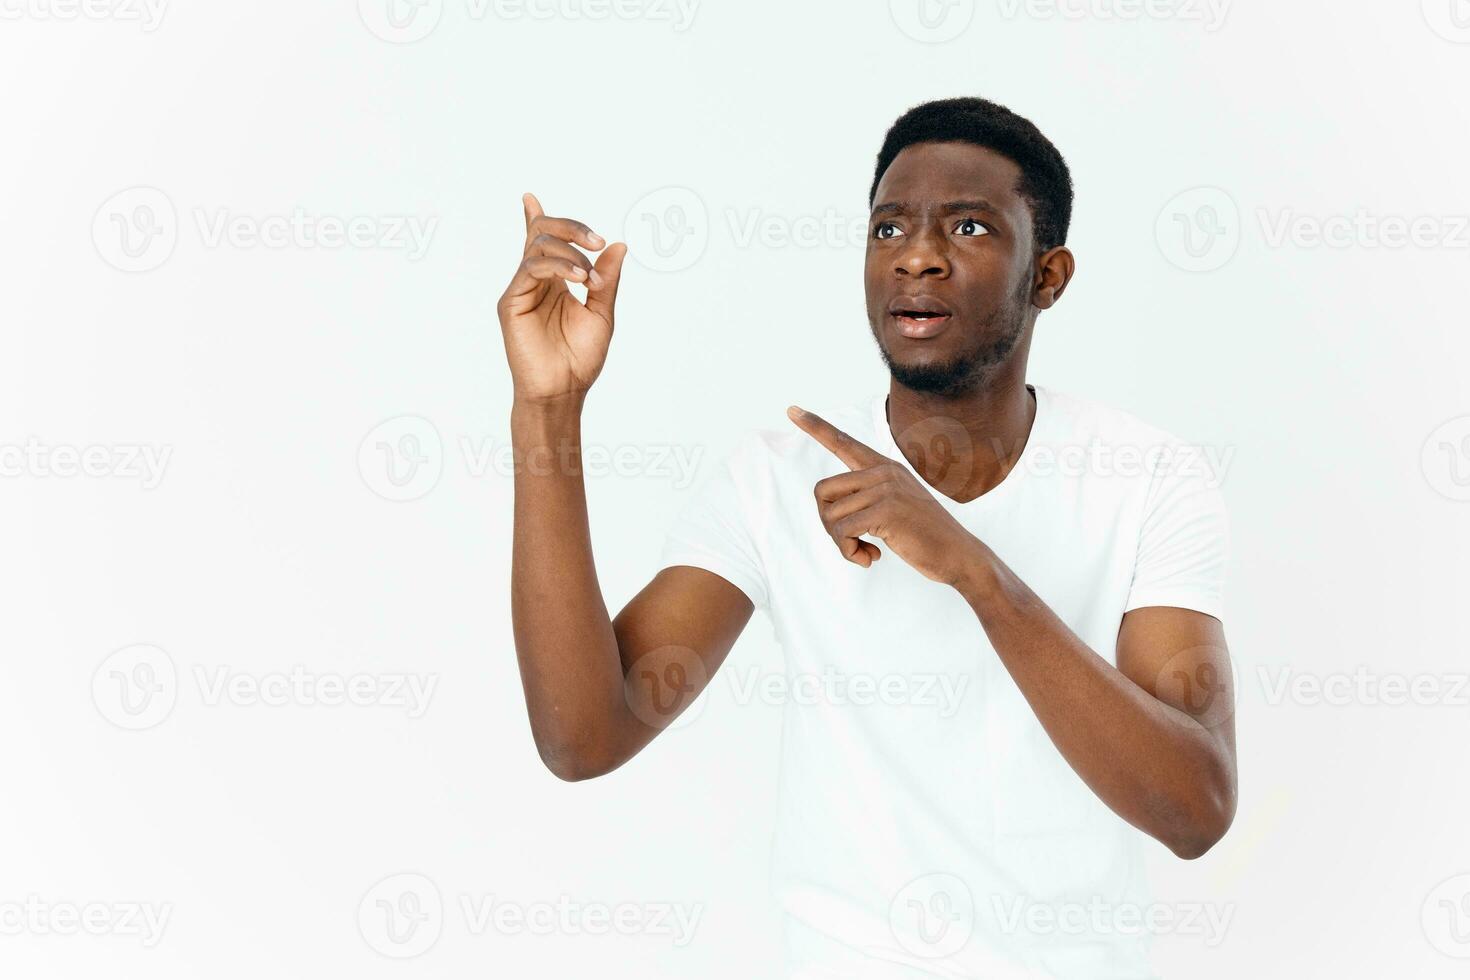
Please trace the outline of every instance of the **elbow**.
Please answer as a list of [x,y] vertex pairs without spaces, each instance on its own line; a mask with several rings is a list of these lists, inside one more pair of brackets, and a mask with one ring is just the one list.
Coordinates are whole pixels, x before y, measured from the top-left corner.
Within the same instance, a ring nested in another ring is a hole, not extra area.
[[1175,855],[1184,860],[1195,860],[1203,856],[1222,840],[1233,823],[1236,810],[1236,796],[1233,784],[1217,788],[1196,808],[1192,808],[1190,819],[1185,822],[1164,842]]
[[563,782],[579,782],[599,777],[611,771],[610,768],[587,764],[579,760],[570,760],[563,758],[548,759],[543,756],[543,761],[550,772]]
[[585,746],[569,742],[554,742],[537,738],[536,744],[539,757],[547,769],[559,779],[565,782],[579,782],[605,775],[617,767],[618,763],[603,753],[594,751]]
[[624,763],[636,750],[636,742],[621,719],[611,710],[570,707],[564,710],[553,703],[547,710],[529,712],[530,730],[539,758],[549,772],[564,782],[579,782],[606,775]]
[[1207,832],[1178,837],[1171,841],[1167,845],[1174,855],[1183,860],[1195,860],[1203,856],[1224,836],[1223,831],[1216,833]]

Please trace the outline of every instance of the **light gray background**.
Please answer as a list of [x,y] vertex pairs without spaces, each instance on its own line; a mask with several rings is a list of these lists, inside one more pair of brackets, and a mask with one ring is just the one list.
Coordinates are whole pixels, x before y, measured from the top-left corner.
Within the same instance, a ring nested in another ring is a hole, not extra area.
[[[916,0],[857,4],[626,0],[614,7],[431,0],[390,22],[384,0],[247,3],[2,0],[0,201],[0,580],[6,639],[0,710],[8,800],[0,810],[0,970],[10,976],[754,977],[776,969],[778,922],[765,901],[780,704],[740,700],[722,674],[693,719],[610,778],[569,787],[542,770],[527,732],[508,619],[511,482],[492,454],[506,441],[510,391],[493,306],[521,253],[520,192],[632,245],[610,361],[587,407],[585,439],[622,463],[587,481],[601,582],[614,610],[651,577],[668,517],[700,474],[748,427],[784,427],[787,403],[827,408],[866,396],[887,383],[863,319],[860,222],[877,144],[894,115],[928,97],[982,93],[1032,117],[1059,146],[1075,173],[1077,279],[1037,329],[1031,379],[1119,406],[1231,457],[1222,479],[1234,526],[1227,629],[1237,664],[1241,803],[1233,831],[1200,862],[1153,861],[1160,902],[1229,914],[1225,935],[1162,934],[1158,963],[1171,976],[1461,976],[1470,953],[1465,562],[1470,537],[1469,194],[1470,7],[1462,0],[1381,4],[1080,0],[1065,4]],[[652,928],[630,935],[476,927],[462,899],[531,913],[547,901],[630,916],[699,908],[692,943]],[[263,703],[244,686],[215,698],[217,678],[262,683],[297,668],[318,683],[364,676],[370,704]],[[332,247],[300,235],[256,243],[299,208],[306,219],[357,223],[365,245]],[[410,943],[382,935],[377,900],[415,891],[429,904]],[[725,670],[780,671],[767,620],[756,617]],[[96,936],[25,918],[26,903],[99,916]],[[128,902],[170,915],[156,943],[122,920]],[[435,684],[424,711],[390,702],[402,674]],[[401,216],[428,231],[418,251],[391,246]],[[152,476],[131,455],[169,454]]]

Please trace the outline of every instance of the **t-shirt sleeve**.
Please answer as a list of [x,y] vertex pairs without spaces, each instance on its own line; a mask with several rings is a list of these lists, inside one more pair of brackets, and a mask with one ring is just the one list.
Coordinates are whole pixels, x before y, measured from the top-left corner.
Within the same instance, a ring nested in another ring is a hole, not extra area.
[[1204,459],[1183,453],[1153,477],[1141,527],[1135,569],[1125,611],[1146,606],[1171,606],[1197,610],[1223,620],[1225,568],[1228,550],[1228,518],[1223,495],[1208,473]]
[[768,579],[757,539],[762,525],[760,503],[764,478],[760,440],[749,435],[703,479],[690,498],[677,512],[667,532],[660,558],[660,568],[681,565],[700,567],[721,576],[746,594],[756,608],[768,607]]

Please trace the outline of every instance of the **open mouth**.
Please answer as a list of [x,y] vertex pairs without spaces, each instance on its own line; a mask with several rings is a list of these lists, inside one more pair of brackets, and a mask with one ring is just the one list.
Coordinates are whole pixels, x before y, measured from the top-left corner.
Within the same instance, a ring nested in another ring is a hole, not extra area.
[[908,338],[921,339],[931,337],[941,332],[952,318],[950,311],[936,299],[929,297],[900,297],[890,303],[889,310],[901,335]]

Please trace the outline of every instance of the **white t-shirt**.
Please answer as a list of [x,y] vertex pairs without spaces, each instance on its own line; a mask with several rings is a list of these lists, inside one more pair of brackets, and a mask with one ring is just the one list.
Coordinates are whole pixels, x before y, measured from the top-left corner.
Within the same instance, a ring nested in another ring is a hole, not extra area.
[[[1013,977],[1138,978],[1152,976],[1147,957],[1148,906],[1142,864],[1147,838],[1107,809],[1060,755],[995,653],[976,615],[956,590],[926,579],[890,550],[868,570],[844,560],[820,522],[812,486],[847,467],[794,425],[787,431],[753,431],[705,481],[668,532],[661,566],[690,565],[713,571],[741,589],[770,618],[786,659],[788,698],[785,704],[773,886],[784,913],[790,978]],[[1093,650],[1113,663],[1122,614],[1139,606],[1178,606],[1221,617],[1227,518],[1209,456],[1125,413],[1033,385],[1038,410],[1020,462],[990,492],[963,504],[936,492],[935,499],[990,548]],[[878,451],[909,467],[887,424],[885,393],[822,417]]]

